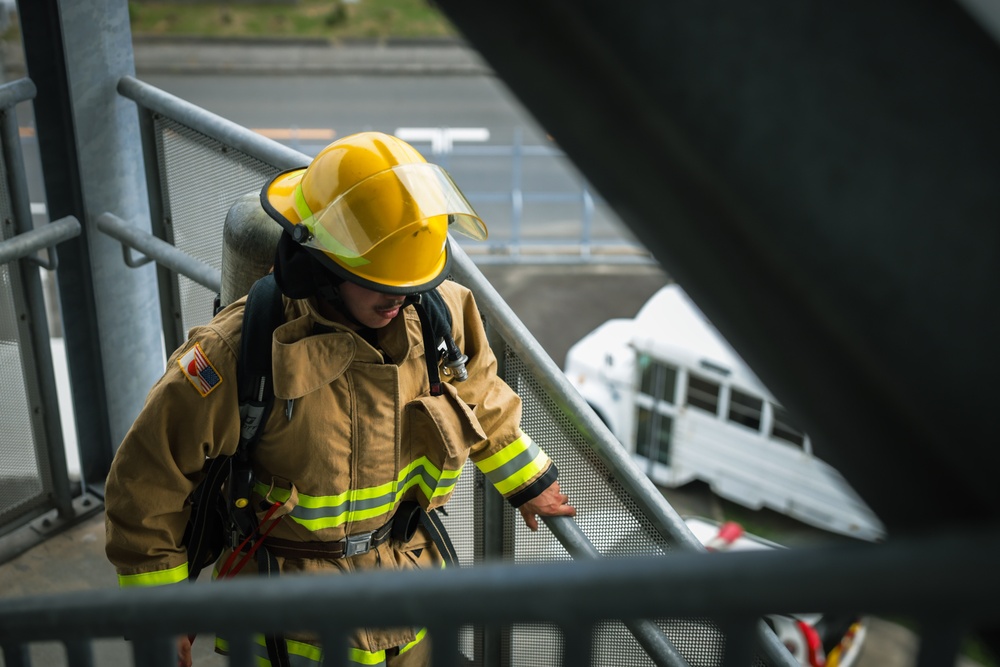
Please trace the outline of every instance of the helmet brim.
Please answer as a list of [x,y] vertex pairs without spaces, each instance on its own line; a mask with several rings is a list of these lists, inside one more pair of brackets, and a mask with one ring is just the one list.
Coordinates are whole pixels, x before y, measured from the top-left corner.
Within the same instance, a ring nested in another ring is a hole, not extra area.
[[400,295],[407,295],[425,292],[436,287],[444,281],[448,276],[452,259],[451,247],[451,239],[447,239],[444,253],[444,261],[440,271],[432,278],[423,282],[408,284],[388,284],[367,279],[341,266],[323,251],[307,246],[302,247],[320,262],[323,267],[329,270],[335,275],[344,280],[365,288],[385,294]]

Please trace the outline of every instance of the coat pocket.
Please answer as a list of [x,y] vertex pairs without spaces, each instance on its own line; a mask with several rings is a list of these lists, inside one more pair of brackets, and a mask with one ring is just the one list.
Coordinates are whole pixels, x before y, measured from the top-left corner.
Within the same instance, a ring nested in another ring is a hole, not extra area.
[[488,438],[470,406],[464,403],[450,384],[443,383],[443,393],[438,396],[424,396],[408,403],[404,409],[402,438],[404,458],[408,453],[412,474],[420,474],[424,483],[419,485],[429,500],[428,508],[442,505],[457,479],[457,475],[467,459],[470,448]]

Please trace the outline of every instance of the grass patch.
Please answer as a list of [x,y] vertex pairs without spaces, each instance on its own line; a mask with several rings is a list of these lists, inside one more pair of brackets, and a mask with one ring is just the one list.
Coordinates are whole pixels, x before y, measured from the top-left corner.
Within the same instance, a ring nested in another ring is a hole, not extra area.
[[220,3],[178,4],[130,1],[129,8],[133,36],[225,38],[318,38],[334,42],[354,39],[435,38],[456,36],[456,31],[443,15],[424,0],[359,0],[355,2],[320,0],[301,0],[291,4],[254,4]]

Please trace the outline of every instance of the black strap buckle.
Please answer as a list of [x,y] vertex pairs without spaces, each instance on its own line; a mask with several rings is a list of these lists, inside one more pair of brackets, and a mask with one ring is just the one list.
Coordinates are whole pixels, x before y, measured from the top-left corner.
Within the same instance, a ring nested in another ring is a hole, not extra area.
[[372,542],[375,531],[354,535],[350,535],[345,538],[345,548],[344,557],[350,557],[366,553],[371,550]]

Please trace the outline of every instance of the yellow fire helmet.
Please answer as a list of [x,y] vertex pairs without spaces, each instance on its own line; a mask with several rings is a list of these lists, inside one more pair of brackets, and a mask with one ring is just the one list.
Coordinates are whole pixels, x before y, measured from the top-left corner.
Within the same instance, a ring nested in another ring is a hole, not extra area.
[[487,238],[486,226],[443,168],[427,162],[417,150],[399,138],[378,132],[365,132],[341,138],[324,148],[307,167],[282,172],[263,187],[260,198],[263,208],[299,243],[314,250],[324,265],[342,278],[376,291],[397,294],[411,294],[432,288],[444,280],[450,260],[448,231],[456,231],[480,241]]

